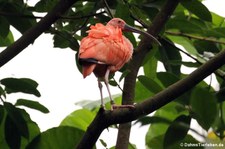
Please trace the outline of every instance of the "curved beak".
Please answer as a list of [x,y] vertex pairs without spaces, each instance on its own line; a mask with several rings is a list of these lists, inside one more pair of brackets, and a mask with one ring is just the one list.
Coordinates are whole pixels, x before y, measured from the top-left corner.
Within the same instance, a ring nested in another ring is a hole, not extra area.
[[142,31],[131,26],[127,24],[126,23],[123,29],[124,31],[128,31],[140,34],[144,35],[149,37],[153,40],[160,46],[161,46],[161,44],[155,37],[148,33],[144,31]]

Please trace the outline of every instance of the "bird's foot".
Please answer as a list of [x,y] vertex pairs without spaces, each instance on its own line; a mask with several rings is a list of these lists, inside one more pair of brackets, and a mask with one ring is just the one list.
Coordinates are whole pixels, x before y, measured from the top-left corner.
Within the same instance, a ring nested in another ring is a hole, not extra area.
[[111,107],[111,111],[113,111],[115,109],[125,108],[134,109],[136,107],[133,105],[120,105],[112,104]]
[[104,111],[106,110],[105,105],[101,105],[100,108],[101,109]]

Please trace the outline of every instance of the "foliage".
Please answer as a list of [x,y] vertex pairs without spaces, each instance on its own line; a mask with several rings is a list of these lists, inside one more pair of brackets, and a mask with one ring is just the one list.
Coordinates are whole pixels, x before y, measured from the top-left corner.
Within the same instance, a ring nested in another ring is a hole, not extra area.
[[[182,68],[186,67],[191,68],[197,68],[202,64],[209,60],[213,56],[224,49],[225,41],[225,23],[224,18],[208,10],[201,0],[182,0],[160,34],[160,41],[163,46],[159,47],[153,46],[153,49],[146,56],[142,65],[143,73],[137,77],[135,91],[135,102],[139,103],[161,91],[167,88],[172,84],[184,78],[188,75]],[[179,97],[174,101],[156,111],[152,116],[148,116],[138,119],[134,124],[138,123],[149,126],[146,136],[146,144],[147,148],[182,148],[181,143],[199,143],[199,138],[203,138],[209,142],[215,142],[220,143],[224,140],[225,124],[225,93],[224,95],[225,81],[224,76],[225,67],[221,67],[218,71],[215,72],[218,89],[213,88],[210,83],[205,83],[204,80],[191,90]],[[30,94],[40,98],[41,94],[37,89],[38,83],[28,78],[6,78],[1,80],[0,93],[1,100],[0,109],[0,148],[6,149],[31,148],[43,149],[55,148],[71,148],[77,144],[96,114],[100,102],[83,101],[76,104],[81,106],[80,110],[75,111],[66,117],[62,122],[59,127],[53,128],[41,133],[37,123],[31,120],[29,114],[20,106],[31,108],[39,111],[45,113],[49,112],[47,108],[38,102],[29,99],[19,98],[15,104],[7,100],[8,95],[18,93]],[[63,48],[69,47],[77,53],[79,46],[79,41],[85,36],[90,25],[99,22],[106,22],[110,20],[110,16],[108,10],[106,9],[104,1],[98,1],[89,0],[85,1],[78,1],[53,25],[45,32],[53,35],[53,39],[54,47]],[[14,43],[13,34],[9,27],[12,26],[23,34],[27,30],[37,23],[39,18],[33,13],[48,13],[58,2],[58,0],[39,0],[35,6],[28,6],[27,1],[19,0],[0,0],[0,47],[8,46]],[[144,29],[151,24],[155,16],[160,10],[166,0],[131,0],[127,1],[123,0],[107,1],[113,16],[122,18],[129,24]],[[136,38],[130,32],[125,34],[132,42],[135,48],[143,37]],[[191,121],[196,120],[200,126],[208,135],[205,135],[198,131],[198,128],[191,128]],[[129,72],[126,67],[121,70],[121,81]],[[158,61],[163,64],[165,71],[158,72],[157,67]],[[182,58],[183,53],[191,59],[187,61]],[[103,140],[99,140],[106,149],[107,145]],[[118,85],[113,79],[109,81],[113,85]],[[116,97],[116,101],[121,101],[121,95]],[[130,144],[129,148],[136,148],[136,145]],[[198,139],[192,136],[193,133],[197,133]],[[181,49],[177,44],[184,46]],[[76,66],[80,69],[78,62]]]

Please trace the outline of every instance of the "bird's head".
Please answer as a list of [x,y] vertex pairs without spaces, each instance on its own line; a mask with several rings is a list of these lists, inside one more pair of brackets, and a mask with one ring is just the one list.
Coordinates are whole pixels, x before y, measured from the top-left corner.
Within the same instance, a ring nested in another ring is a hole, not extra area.
[[126,26],[126,22],[123,20],[119,18],[114,18],[112,19],[106,24],[112,26],[116,28],[117,27],[122,29],[123,31],[125,26]]
[[121,28],[122,31],[134,32],[136,33],[145,35],[149,37],[155,41],[155,42],[161,46],[161,43],[154,37],[150,34],[146,32],[135,28],[127,24],[126,23],[125,21],[119,18],[114,18],[110,20],[107,24],[108,25],[115,27]]

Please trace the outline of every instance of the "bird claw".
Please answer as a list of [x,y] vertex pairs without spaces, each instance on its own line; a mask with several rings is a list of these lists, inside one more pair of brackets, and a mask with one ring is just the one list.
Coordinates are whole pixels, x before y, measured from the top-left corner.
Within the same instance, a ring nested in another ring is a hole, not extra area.
[[134,109],[136,107],[133,105],[118,105],[112,104],[111,107],[111,111],[113,111],[115,109],[125,108]]

